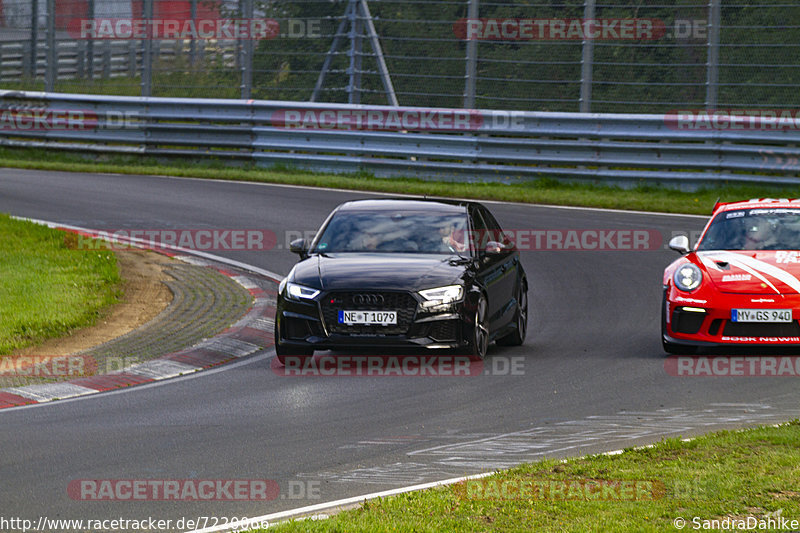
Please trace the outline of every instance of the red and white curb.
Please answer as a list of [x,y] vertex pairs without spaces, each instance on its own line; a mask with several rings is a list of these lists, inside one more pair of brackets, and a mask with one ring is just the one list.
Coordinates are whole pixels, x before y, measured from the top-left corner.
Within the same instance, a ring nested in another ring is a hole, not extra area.
[[[220,267],[221,264],[247,270],[277,283],[281,279],[274,273],[235,261],[205,253],[172,246],[154,249],[138,239],[118,239],[119,243],[153,250],[190,264],[211,268],[229,277],[248,291],[253,299],[253,304],[242,318],[222,332],[191,347],[175,352],[107,374],[82,377],[62,382],[31,385],[0,389],[0,409],[77,397],[171,378],[203,370],[253,354],[274,344],[273,334],[276,292],[263,289],[248,275],[232,272]],[[94,230],[33,219],[22,219],[92,237],[99,235]]]

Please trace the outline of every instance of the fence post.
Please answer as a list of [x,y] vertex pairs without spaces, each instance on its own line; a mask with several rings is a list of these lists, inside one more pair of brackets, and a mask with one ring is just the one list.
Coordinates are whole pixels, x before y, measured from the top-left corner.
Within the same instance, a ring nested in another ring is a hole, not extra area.
[[[141,93],[142,97],[149,97],[152,93],[152,49],[154,34],[149,29],[142,42],[143,43],[142,66]],[[153,18],[153,0],[143,0],[144,8],[144,18],[148,23],[148,28],[151,28],[150,22]]]
[[349,82],[347,90],[348,94],[348,103],[353,104],[360,104],[361,88],[362,52],[362,25],[360,17],[359,0],[351,0],[354,6],[350,13],[350,28],[349,35],[350,39],[349,62]]
[[58,56],[56,48],[56,41],[55,37],[56,25],[55,0],[47,0],[47,7],[46,48],[45,83],[45,92],[54,92],[55,84],[58,72]]
[[197,44],[196,53],[196,62],[202,62],[206,56],[205,55],[205,42],[203,39],[199,39],[196,44]]
[[31,22],[29,48],[30,54],[25,54],[24,58],[27,62],[25,70],[27,75],[29,75],[31,79],[35,79],[37,74],[37,54],[38,28],[38,0],[31,0]]
[[137,67],[137,53],[135,41],[131,40],[128,44],[127,63],[128,71],[128,75],[131,79],[136,77],[138,68]]
[[[197,60],[197,45],[194,32],[191,37],[190,44],[190,64],[195,67]],[[190,0],[190,17],[194,25],[198,24],[197,23],[197,0]]]
[[581,83],[579,107],[579,112],[586,113],[590,112],[591,106],[593,71],[593,62],[594,38],[588,35],[588,21],[595,19],[595,0],[586,0],[584,7],[584,18],[583,22],[584,30],[584,38],[582,44],[581,75]]
[[709,17],[708,40],[707,71],[706,96],[706,109],[711,110],[717,107],[719,77],[719,53],[720,39],[721,9],[720,0],[709,0]]
[[75,42],[76,57],[75,72],[75,77],[79,80],[84,78],[86,71],[86,48],[87,44],[85,41],[79,40]]
[[[241,99],[250,99],[252,94],[253,54],[254,48],[252,34],[239,39],[241,56],[240,60],[241,76]],[[253,18],[254,14],[253,0],[240,0],[241,16],[250,24]]]
[[399,105],[395,91],[391,80],[377,32],[374,25],[373,19],[366,0],[360,0],[359,4],[364,18],[364,28],[370,41],[377,64],[380,77],[390,105],[395,106]]
[[467,23],[465,27],[465,38],[467,39],[466,50],[466,63],[465,86],[463,107],[467,109],[474,109],[476,94],[477,58],[478,42],[476,38],[471,38],[469,33],[470,21],[474,20],[479,18],[479,0],[469,0]]
[[32,66],[33,62],[32,60],[33,54],[30,40],[26,40],[21,42],[20,41],[21,67],[23,71],[23,76],[33,79],[32,74]]
[[109,79],[111,76],[112,68],[112,45],[110,40],[106,40],[103,44],[102,61],[102,75],[103,79]]
[[[94,38],[89,38],[86,43],[87,71],[87,76],[90,81],[94,78]],[[88,0],[88,4],[87,8],[88,12],[88,18],[92,21],[95,17],[95,0]]]

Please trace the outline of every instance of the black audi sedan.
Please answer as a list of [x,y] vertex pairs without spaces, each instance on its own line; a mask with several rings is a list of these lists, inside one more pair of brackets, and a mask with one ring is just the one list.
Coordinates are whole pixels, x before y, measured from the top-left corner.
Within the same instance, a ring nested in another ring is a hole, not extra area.
[[373,349],[411,347],[430,349],[455,349],[476,358],[484,359],[490,342],[506,345],[521,345],[525,338],[528,312],[527,281],[518,252],[487,208],[476,202],[422,199],[370,199],[346,202],[333,210],[310,244],[300,238],[289,245],[301,259],[279,286],[275,324],[275,346],[278,360],[283,364],[287,356],[309,357],[316,350],[363,348]]

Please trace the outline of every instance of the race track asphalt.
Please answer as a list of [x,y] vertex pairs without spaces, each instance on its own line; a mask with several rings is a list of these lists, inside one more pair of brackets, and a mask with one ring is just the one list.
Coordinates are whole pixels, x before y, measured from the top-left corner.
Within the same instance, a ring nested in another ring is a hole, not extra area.
[[[0,515],[32,518],[157,518],[254,516],[392,488],[490,470],[524,461],[608,450],[655,441],[663,436],[692,435],[713,429],[782,421],[798,416],[795,378],[673,377],[666,372],[659,336],[661,270],[678,255],[662,246],[673,232],[701,230],[704,218],[493,203],[488,206],[507,230],[649,230],[663,238],[649,251],[531,250],[521,253],[530,284],[529,338],[521,348],[491,347],[485,375],[473,377],[282,377],[272,370],[273,353],[264,352],[228,366],[155,384],[28,408],[0,410]],[[343,201],[370,194],[257,184],[140,176],[101,175],[4,169],[0,171],[0,212],[98,229],[268,229],[276,234],[279,248],[271,251],[219,250],[211,252],[285,275],[296,260],[285,245],[302,232],[316,230],[330,210]],[[282,496],[270,502],[81,501],[67,495],[69,482],[80,479],[271,479],[279,484]]]

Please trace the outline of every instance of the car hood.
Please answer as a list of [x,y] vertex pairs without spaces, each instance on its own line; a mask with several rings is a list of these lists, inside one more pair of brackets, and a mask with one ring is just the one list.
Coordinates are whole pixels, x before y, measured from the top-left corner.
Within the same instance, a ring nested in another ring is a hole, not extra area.
[[345,253],[339,254],[314,255],[294,266],[293,282],[325,290],[343,289],[398,290],[409,290],[414,291],[459,283],[464,279],[467,268],[468,261],[455,256],[432,254]]
[[700,264],[712,283],[720,292],[731,293],[775,295],[776,294],[800,294],[800,252],[796,251],[716,251],[700,252],[696,254]]

